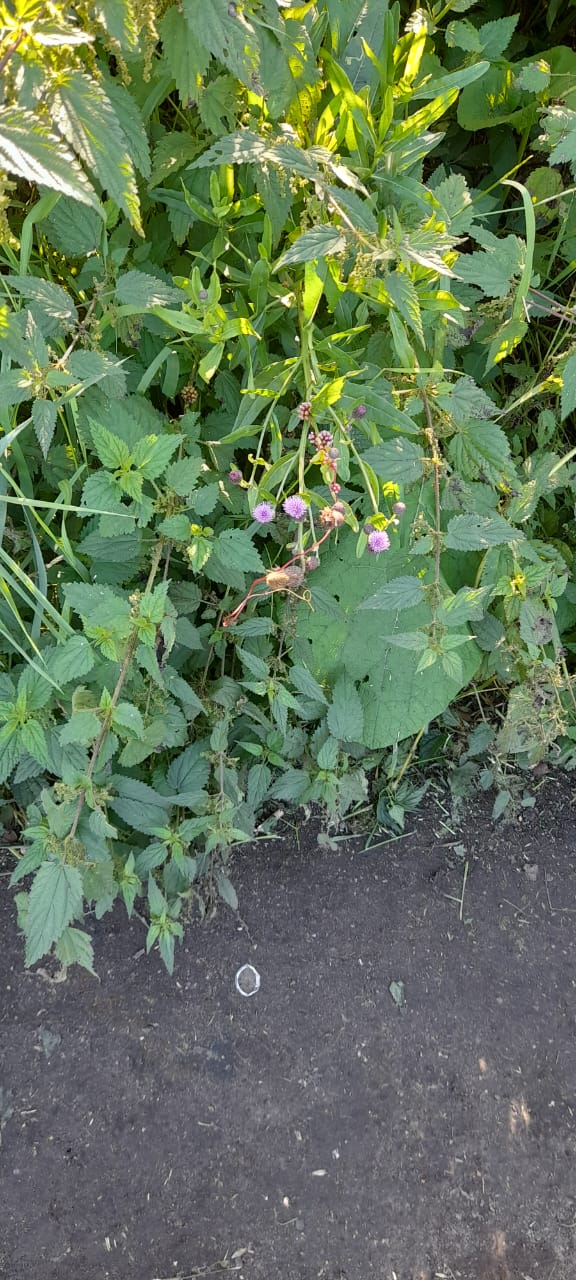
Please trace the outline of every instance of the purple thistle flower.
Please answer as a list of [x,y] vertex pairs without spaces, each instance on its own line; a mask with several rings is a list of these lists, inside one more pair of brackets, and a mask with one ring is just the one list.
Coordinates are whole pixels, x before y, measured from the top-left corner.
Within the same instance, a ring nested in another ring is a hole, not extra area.
[[298,495],[294,495],[286,498],[283,504],[283,510],[288,516],[297,521],[302,521],[305,517],[308,509],[305,500]]
[[255,506],[252,515],[254,520],[261,524],[266,524],[272,522],[275,517],[275,509],[272,504],[266,501],[263,501]]
[[352,418],[359,420],[365,417],[367,413],[367,407],[363,404],[358,404],[352,412]]
[[234,485],[240,484],[242,480],[242,472],[236,468],[232,468],[229,473],[228,478],[230,483]]
[[399,501],[394,503],[392,509],[395,514],[396,515],[400,516],[404,514],[406,510],[406,503]]
[[368,550],[373,554],[378,554],[390,548],[390,540],[386,531],[375,530],[368,535]]

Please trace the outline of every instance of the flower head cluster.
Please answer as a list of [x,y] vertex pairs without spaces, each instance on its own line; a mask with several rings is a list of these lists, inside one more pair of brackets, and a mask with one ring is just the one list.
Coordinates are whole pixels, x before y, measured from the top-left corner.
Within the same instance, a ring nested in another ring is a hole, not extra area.
[[390,548],[390,539],[386,531],[382,530],[374,530],[368,534],[368,541],[367,543],[369,552],[373,554],[378,554]]
[[254,507],[252,514],[254,520],[261,524],[267,524],[273,521],[275,517],[275,509],[272,504],[266,501],[263,501]]
[[283,511],[291,518],[300,522],[305,518],[308,508],[307,504],[303,498],[298,495],[293,495],[286,498],[283,504]]
[[299,419],[302,421],[307,421],[311,418],[312,407],[311,402],[305,401],[299,404],[296,411]]
[[234,485],[239,485],[243,479],[242,472],[237,468],[232,468],[229,473],[228,478],[230,483]]

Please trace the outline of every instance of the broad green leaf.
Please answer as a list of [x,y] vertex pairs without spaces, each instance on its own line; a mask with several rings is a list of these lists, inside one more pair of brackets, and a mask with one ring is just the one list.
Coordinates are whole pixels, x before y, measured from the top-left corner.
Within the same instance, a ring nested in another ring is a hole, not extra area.
[[233,569],[248,573],[264,574],[264,564],[250,536],[245,530],[237,529],[225,529],[217,538],[213,545],[215,554],[223,563],[228,565]]
[[112,723],[114,728],[119,731],[121,737],[123,731],[127,732],[130,736],[134,736],[139,739],[144,738],[144,725],[141,713],[136,706],[128,702],[120,701],[116,706],[113,713]]
[[180,497],[188,497],[194,490],[204,465],[201,457],[187,457],[168,466],[165,473],[165,480],[168,487],[174,490]]
[[67,368],[76,380],[82,384],[83,389],[98,383],[103,393],[113,399],[122,398],[126,389],[126,375],[121,362],[113,356],[96,351],[76,350],[70,356],[67,363]]
[[249,10],[245,13],[227,0],[212,0],[208,6],[201,0],[183,0],[183,13],[193,42],[200,36],[204,47],[250,89],[254,87],[254,76],[258,69],[259,53],[258,41],[255,30],[250,21]]
[[95,209],[85,205],[79,205],[76,199],[66,196],[61,196],[58,202],[48,215],[41,220],[40,227],[42,232],[56,249],[70,258],[84,257],[97,248],[101,241],[103,224],[100,215]]
[[246,796],[247,802],[252,808],[256,809],[267,799],[272,779],[272,772],[264,762],[257,762],[248,770],[247,781]]
[[466,480],[482,479],[496,485],[505,481],[510,474],[511,469],[509,441],[503,430],[496,423],[478,420],[469,422],[461,427],[457,434],[451,438],[448,444],[448,454],[457,472]]
[[552,641],[555,631],[554,616],[544,605],[541,601],[529,597],[521,603],[520,612],[520,633],[522,638],[527,644],[540,647],[545,646]]
[[371,609],[400,611],[418,606],[423,603],[425,585],[418,577],[409,575],[400,577],[384,583],[375,594],[362,602],[358,608],[365,610]]
[[26,966],[31,966],[47,953],[73,919],[81,915],[83,895],[82,890],[82,877],[79,868],[53,861],[43,863],[35,875],[29,895],[25,929],[26,941]]
[[138,194],[132,159],[126,147],[126,140],[109,99],[100,84],[81,71],[67,70],[58,74],[55,89],[50,98],[50,110],[59,130],[90,172],[94,173],[103,188],[123,211],[131,224],[143,235]]
[[40,399],[33,402],[31,414],[35,432],[43,455],[47,459],[54,433],[57,417],[57,410],[55,404],[50,400]]
[[89,934],[79,929],[67,926],[62,933],[55,946],[55,954],[64,968],[77,963],[95,976],[93,946]]
[[41,122],[38,114],[15,107],[0,107],[0,163],[10,173],[15,174],[29,182],[57,191],[101,212],[101,208],[96,194],[70,149]]
[[90,710],[81,710],[72,714],[69,720],[60,730],[60,743],[76,743],[87,744],[92,742],[98,737],[101,727],[101,722],[95,712]]
[[568,359],[562,371],[561,415],[562,421],[576,409],[576,351]]
[[48,765],[48,753],[45,730],[41,724],[35,720],[29,720],[21,727],[21,743],[23,748],[36,760],[43,765]]
[[343,252],[346,248],[346,238],[339,229],[329,225],[320,225],[305,231],[281,256],[275,266],[276,271],[280,270],[288,265],[322,259]]
[[[315,575],[328,598],[338,596],[341,605],[339,617],[325,614],[320,598],[314,594],[315,613],[299,605],[294,654],[320,679],[336,679],[344,673],[356,684],[364,707],[363,743],[371,749],[387,747],[419,731],[449,705],[459,688],[468,683],[478,666],[481,655],[473,641],[462,647],[462,683],[450,678],[437,666],[417,674],[419,651],[395,647],[382,639],[385,632],[395,635],[402,629],[396,623],[393,610],[384,618],[379,610],[359,611],[359,606],[375,594],[385,581],[409,575],[413,562],[408,552],[390,550],[385,556],[356,559],[354,538],[343,538],[339,544],[325,555]],[[431,615],[429,600],[425,598],[410,614],[410,627],[417,628],[430,625]],[[429,582],[429,573],[422,581]]]
[[334,687],[331,704],[328,709],[327,716],[327,722],[330,732],[334,738],[349,742],[362,741],[363,725],[363,711],[362,704],[352,679],[342,675],[337,681]]
[[318,751],[316,759],[318,766],[321,770],[332,771],[336,769],[338,762],[340,748],[339,743],[335,738],[329,737],[322,745]]
[[143,311],[155,306],[168,306],[181,305],[186,299],[186,295],[179,289],[166,283],[162,280],[139,270],[130,270],[118,276],[116,283],[116,292],[119,302]]
[[316,679],[306,667],[296,664],[290,669],[290,680],[299,693],[327,706],[328,700],[324,691]]
[[[76,307],[69,293],[63,288],[52,281],[32,276],[21,276],[8,275],[3,277],[13,291],[15,290],[27,299],[35,303],[42,314],[51,321],[56,322],[55,331],[71,328],[76,322],[78,317]],[[75,207],[78,214],[77,205]]]
[[145,126],[135,97],[126,86],[115,80],[110,76],[106,76],[104,80],[105,91],[112,106],[124,137],[126,149],[136,167],[145,179],[150,177],[151,169],[150,150]]
[[229,878],[223,871],[217,872],[216,881],[219,895],[226,904],[235,912],[238,908],[238,899],[236,891]]
[[164,58],[175,83],[181,101],[186,108],[189,102],[196,100],[203,76],[207,69],[210,61],[210,53],[199,37],[202,27],[201,20],[195,30],[187,20],[184,14],[175,6],[171,6],[163,15],[159,24],[159,30],[163,43]]
[[404,484],[412,483],[421,478],[424,470],[425,455],[423,448],[403,438],[399,438],[387,441],[368,449],[363,455],[363,461],[368,464],[381,479]]
[[201,795],[209,777],[210,771],[210,764],[203,754],[207,749],[207,744],[195,743],[178,756],[174,758],[168,771],[167,779],[169,787],[177,794]]
[[450,549],[458,551],[479,551],[491,547],[504,545],[524,538],[523,532],[509,524],[504,518],[498,515],[485,516],[470,514],[455,516],[449,521],[446,538],[446,546]]

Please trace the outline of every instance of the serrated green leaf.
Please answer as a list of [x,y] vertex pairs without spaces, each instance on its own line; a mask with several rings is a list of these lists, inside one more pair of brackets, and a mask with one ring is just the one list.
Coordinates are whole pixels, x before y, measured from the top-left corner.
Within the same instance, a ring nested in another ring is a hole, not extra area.
[[223,871],[217,873],[216,881],[219,895],[226,904],[235,912],[238,908],[238,899],[236,891],[229,878]]
[[448,549],[463,551],[479,551],[490,547],[499,546],[524,539],[524,534],[499,515],[483,516],[475,514],[454,516],[449,522],[446,537],[446,545]]
[[116,292],[119,302],[143,311],[156,306],[173,306],[181,304],[186,300],[186,295],[179,289],[147,273],[134,269],[119,275],[116,282]]
[[327,722],[330,732],[335,739],[352,742],[356,741],[361,742],[363,731],[363,707],[353,681],[343,675],[337,681],[333,690],[332,701],[327,713]]
[[324,691],[316,679],[306,667],[296,664],[290,669],[290,681],[301,695],[328,706],[328,700]]
[[509,441],[503,430],[495,422],[471,421],[461,426],[456,435],[449,441],[448,450],[450,459],[458,473],[466,480],[474,480],[481,479],[494,485],[500,484],[508,478],[511,469]]
[[29,895],[25,929],[26,943],[26,964],[29,968],[47,953],[73,919],[81,914],[83,897],[81,873],[78,868],[56,862],[44,862],[35,875]]
[[233,569],[248,573],[260,574],[264,572],[264,564],[250,536],[245,530],[235,529],[226,529],[218,536],[213,545],[214,552],[224,565],[228,565]]
[[16,174],[27,181],[59,192],[95,209],[103,217],[103,211],[94,190],[71,151],[58,136],[41,123],[38,114],[15,107],[2,107],[0,111],[0,163],[9,173]]
[[264,680],[268,678],[270,673],[268,664],[262,659],[248,650],[244,649],[239,646],[236,651],[241,660],[243,665],[256,680]]
[[359,608],[363,610],[382,609],[399,611],[415,607],[423,602],[425,583],[416,576],[402,576],[383,584],[374,595],[361,602]]
[[320,225],[305,231],[281,256],[273,268],[277,271],[289,265],[323,259],[343,252],[346,248],[346,238],[340,230],[330,225]]
[[128,702],[121,701],[116,704],[113,714],[112,723],[114,728],[118,731],[125,731],[130,735],[140,739],[144,738],[144,725],[141,713],[136,706]]
[[23,748],[36,760],[42,765],[48,765],[48,751],[45,731],[42,725],[36,720],[29,720],[21,727],[21,743]]
[[143,235],[138,194],[132,160],[126,148],[125,138],[113,108],[102,86],[80,70],[67,70],[58,74],[55,89],[50,98],[51,114],[60,132],[74,150],[88,170],[96,175],[102,187],[123,211],[131,224]]
[[553,614],[546,608],[542,602],[529,597],[522,602],[520,609],[520,635],[527,644],[540,647],[549,644],[553,639],[555,628]]
[[77,350],[70,355],[67,365],[68,370],[73,376],[75,380],[81,383],[84,390],[90,386],[98,384],[105,395],[113,399],[121,399],[126,392],[126,374],[121,361],[110,355],[95,351]]
[[329,737],[322,745],[317,753],[316,759],[318,767],[322,770],[333,771],[337,766],[339,754],[339,743],[335,738]]
[[202,457],[187,457],[169,465],[165,473],[165,480],[168,487],[174,490],[180,497],[188,497],[195,488],[204,464]]
[[183,0],[183,12],[188,30],[188,39],[197,40],[200,34],[203,46],[249,88],[254,87],[254,76],[258,66],[259,50],[257,37],[249,19],[249,12],[245,13],[227,0],[212,0],[209,6],[202,0]]
[[55,954],[64,968],[77,963],[95,976],[93,946],[90,936],[85,932],[67,925],[62,933],[55,946]]
[[72,715],[67,723],[60,729],[60,743],[75,743],[88,744],[97,738],[101,728],[101,722],[95,712],[90,710],[80,710]]
[[53,437],[57,418],[57,411],[56,406],[52,401],[42,399],[33,401],[32,410],[32,419],[37,439],[44,457],[46,460]]
[[97,248],[101,240],[103,225],[101,216],[95,209],[85,205],[79,205],[78,201],[66,196],[61,196],[56,205],[40,223],[41,230],[53,247],[70,258],[84,257]]
[[247,784],[246,797],[248,805],[255,809],[259,807],[268,796],[272,775],[270,770],[264,762],[257,762],[250,768],[247,778]]
[[576,351],[568,359],[562,371],[561,414],[561,419],[563,420],[576,409]]
[[165,470],[173,454],[183,439],[181,435],[167,435],[159,436],[149,435],[137,446],[133,453],[134,465],[138,467],[139,473],[145,478],[151,480],[158,479]]
[[403,438],[398,438],[393,440],[383,442],[366,451],[363,455],[363,460],[373,469],[377,476],[385,480],[405,484],[413,483],[423,475],[425,458],[423,449],[411,441]]

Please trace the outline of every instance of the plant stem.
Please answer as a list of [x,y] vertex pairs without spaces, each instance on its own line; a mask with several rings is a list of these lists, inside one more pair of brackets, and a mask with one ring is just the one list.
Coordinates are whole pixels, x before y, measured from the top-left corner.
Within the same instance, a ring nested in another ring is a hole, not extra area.
[[433,605],[433,635],[435,636],[437,624],[436,614],[440,598],[440,567],[441,545],[441,512],[440,489],[440,469],[442,462],[435,430],[427,391],[423,388],[422,395],[427,425],[425,433],[432,453],[435,514],[434,549],[434,582]]
[[[86,775],[89,782],[92,778],[96,768],[101,750],[108,733],[118,701],[128,674],[138,641],[138,631],[136,627],[129,639],[125,655],[109,706],[106,711],[100,731],[93,748]],[[162,556],[164,544],[164,539],[160,538],[155,549],[146,585],[145,592],[149,592],[152,588]],[[75,837],[86,798],[85,786],[79,793],[73,821],[67,840],[71,840]]]

